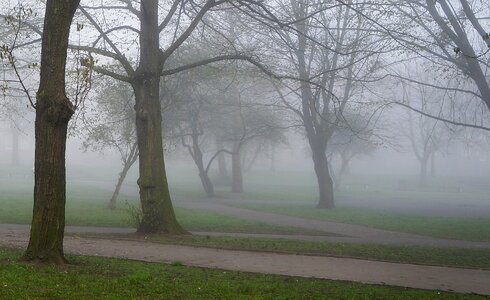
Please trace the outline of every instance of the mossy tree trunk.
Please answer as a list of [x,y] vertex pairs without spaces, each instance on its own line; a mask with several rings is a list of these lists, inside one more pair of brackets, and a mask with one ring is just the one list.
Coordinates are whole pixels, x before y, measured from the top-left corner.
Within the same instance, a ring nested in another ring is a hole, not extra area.
[[45,263],[61,264],[65,262],[63,251],[63,241],[65,220],[66,183],[65,154],[68,123],[74,112],[74,107],[67,97],[65,91],[65,70],[69,32],[74,13],[80,0],[61,1],[49,0],[46,3],[46,9],[42,42],[41,67],[41,76],[39,89],[37,94],[35,130],[35,179],[33,216],[29,243],[23,259],[30,261],[39,261]]
[[135,94],[136,123],[139,154],[139,177],[138,182],[140,194],[142,213],[138,232],[151,233],[160,233],[181,234],[185,232],[176,219],[169,191],[164,162],[162,134],[162,120],[160,98],[160,72],[164,63],[160,57],[158,19],[158,0],[146,0],[141,2],[140,55],[140,63],[132,83]]

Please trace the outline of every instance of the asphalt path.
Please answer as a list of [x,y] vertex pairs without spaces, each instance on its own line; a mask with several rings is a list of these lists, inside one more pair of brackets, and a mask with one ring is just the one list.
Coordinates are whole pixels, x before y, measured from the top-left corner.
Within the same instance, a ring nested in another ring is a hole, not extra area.
[[[65,237],[64,248],[66,253],[81,255],[123,258],[151,262],[162,262],[166,263],[179,262],[189,266],[212,268],[218,269],[315,278],[337,280],[342,280],[366,283],[435,290],[452,291],[462,293],[472,293],[484,295],[490,295],[490,271],[394,263],[345,258],[270,253],[253,251],[240,251],[159,244],[141,241],[133,241],[99,238],[86,238],[75,235]],[[0,228],[0,246],[19,248],[27,247],[29,227],[24,225],[16,225],[2,224]],[[83,227],[68,228],[68,232],[83,232]]]

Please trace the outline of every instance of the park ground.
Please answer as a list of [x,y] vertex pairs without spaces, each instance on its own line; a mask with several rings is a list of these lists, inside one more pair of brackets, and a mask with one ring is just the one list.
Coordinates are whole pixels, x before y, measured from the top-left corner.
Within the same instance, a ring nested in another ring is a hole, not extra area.
[[[68,182],[67,222],[70,226],[64,243],[68,253],[87,256],[70,256],[71,266],[42,268],[17,262],[27,239],[28,227],[32,206],[28,175],[18,170],[0,179],[2,189],[0,219],[2,226],[0,293],[1,299],[40,298],[92,298],[95,294],[102,298],[223,298],[369,298],[427,299],[470,298],[490,293],[485,288],[490,280],[490,209],[489,188],[483,183],[468,183],[449,178],[439,179],[423,190],[397,191],[397,182],[377,181],[356,177],[338,193],[339,207],[332,211],[316,210],[314,192],[307,180],[286,184],[289,174],[275,175],[271,181],[270,174],[257,173],[247,179],[249,191],[242,195],[230,194],[225,187],[218,187],[219,198],[209,199],[203,197],[196,182],[176,176],[171,183],[178,219],[194,235],[181,237],[135,235],[132,220],[137,201],[135,186],[130,183],[124,188],[117,211],[104,209],[112,186],[106,175],[99,172],[96,179],[86,170],[79,170]],[[139,287],[129,292],[125,287],[124,280]],[[33,282],[23,289],[17,282]],[[101,280],[88,281],[90,273]],[[119,259],[94,258],[93,256],[118,257]],[[272,273],[256,275],[244,272]],[[167,256],[173,253],[189,256]],[[149,261],[154,263],[137,262],[132,260]]]

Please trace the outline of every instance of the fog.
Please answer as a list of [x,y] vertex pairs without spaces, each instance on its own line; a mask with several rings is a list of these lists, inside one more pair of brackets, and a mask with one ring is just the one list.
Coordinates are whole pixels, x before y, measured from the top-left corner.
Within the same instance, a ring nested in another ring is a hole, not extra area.
[[[199,247],[351,258],[369,260],[469,268],[490,269],[488,258],[490,247],[490,40],[489,1],[442,0],[434,1],[282,1],[216,1],[98,0],[66,1],[73,9],[62,16],[43,1],[0,1],[0,247],[26,247],[25,260],[64,264],[63,242],[84,255],[106,243],[121,242],[107,256],[170,262],[160,252],[143,257],[141,245],[174,244],[194,255]],[[346,280],[386,284],[382,279],[375,281],[346,276]],[[453,290],[453,286],[435,282],[437,288]],[[70,18],[53,24],[54,17]],[[192,257],[183,264],[195,265]],[[309,272],[288,275],[312,276]],[[460,283],[452,277],[448,284]],[[421,288],[425,285],[400,285]]]
[[[459,140],[437,155],[430,171],[426,186],[419,186],[420,167],[415,155],[405,148],[383,146],[371,153],[353,158],[349,165],[349,170],[340,186],[335,187],[335,202],[338,207],[360,207],[377,210],[426,216],[437,216],[478,218],[490,216],[490,200],[489,196],[490,156],[486,147],[475,147]],[[317,190],[313,163],[305,139],[297,132],[287,133],[287,145],[278,145],[273,162],[269,153],[260,153],[250,168],[244,172],[244,192],[233,195],[231,199],[241,199],[242,203],[258,202],[281,205],[315,205]],[[70,137],[67,146],[67,176],[68,188],[82,184],[111,191],[114,187],[121,169],[121,162],[117,152],[112,149],[106,149],[102,151],[83,151],[83,139]],[[0,164],[9,171],[1,173],[4,181],[9,176],[26,186],[32,185],[33,176],[34,138],[28,125],[24,131],[13,130],[8,121],[3,121],[1,128],[2,140],[0,150]],[[171,145],[166,152],[166,168],[172,194],[180,200],[179,194],[186,195],[186,189],[192,190],[199,201],[209,201],[201,187],[198,171],[192,159],[182,146]],[[122,199],[129,199],[135,197],[134,191],[137,186],[138,169],[135,163],[124,183]],[[224,202],[231,188],[228,184],[223,185],[217,182],[217,198]],[[295,199],[283,195],[298,189],[305,193],[306,197]],[[210,171],[213,182],[218,179],[218,169],[216,161]],[[340,162],[332,160],[332,172],[338,172]],[[214,153],[211,148],[204,156],[207,160]],[[18,146],[13,145],[14,137],[18,133]],[[225,161],[230,165],[230,159],[227,154]],[[386,192],[395,194],[386,198]],[[266,198],[268,193],[272,193],[270,199]],[[179,186],[174,192],[173,185]],[[14,164],[14,159],[18,159],[18,164]],[[105,177],[101,181],[100,172]],[[266,195],[261,195],[264,191],[266,186]],[[97,199],[102,202],[109,199]],[[123,195],[126,190],[130,195]],[[252,195],[259,195],[257,200]],[[400,144],[407,141],[401,140]]]

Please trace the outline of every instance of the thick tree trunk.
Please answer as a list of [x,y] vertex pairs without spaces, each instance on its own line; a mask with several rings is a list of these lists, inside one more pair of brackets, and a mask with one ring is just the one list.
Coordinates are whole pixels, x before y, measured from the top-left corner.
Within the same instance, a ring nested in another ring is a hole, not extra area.
[[138,140],[139,156],[139,174],[138,185],[139,185],[142,214],[139,227],[137,232],[154,233],[161,233],[180,234],[185,232],[179,224],[176,219],[169,191],[164,162],[161,120],[161,111],[158,92],[159,88],[159,76],[154,76],[150,78],[143,79],[138,82],[139,87],[136,90],[136,124]]
[[320,208],[335,208],[334,200],[333,185],[333,181],[330,175],[329,170],[327,158],[323,149],[316,149],[312,146],[312,157],[315,171],[318,183],[319,193],[319,201],[317,207]]
[[242,193],[243,191],[243,177],[242,173],[241,156],[239,150],[235,150],[235,151],[232,155],[232,192],[237,193]]
[[80,0],[66,1],[47,0],[46,11],[42,42],[41,69],[41,77],[39,89],[37,94],[35,132],[35,179],[33,216],[29,243],[23,259],[31,261],[60,264],[65,262],[63,251],[63,241],[65,221],[66,184],[65,155],[68,123],[74,111],[74,107],[65,95],[65,71],[67,48],[70,26],[75,11]]
[[139,154],[139,176],[138,183],[139,187],[142,213],[138,232],[181,234],[185,232],[176,219],[169,191],[164,162],[162,134],[162,119],[160,99],[160,72],[163,63],[160,58],[158,22],[158,0],[146,0],[141,2],[140,57],[140,64],[137,70],[132,84],[135,92],[136,106],[136,123]]

